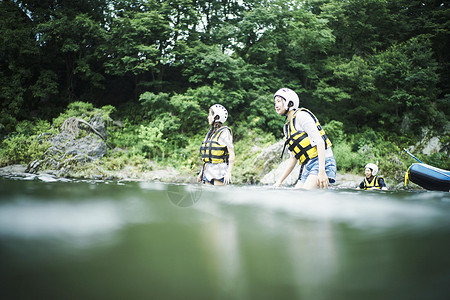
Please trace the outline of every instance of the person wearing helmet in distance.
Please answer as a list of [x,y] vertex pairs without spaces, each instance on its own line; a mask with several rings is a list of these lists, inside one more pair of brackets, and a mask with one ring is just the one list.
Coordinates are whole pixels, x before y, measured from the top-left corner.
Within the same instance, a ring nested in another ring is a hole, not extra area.
[[387,190],[386,184],[385,183],[382,177],[378,176],[377,175],[378,171],[378,167],[377,165],[372,163],[368,163],[365,167],[365,177],[363,181],[362,181],[357,189],[365,189],[363,190],[376,189]]
[[231,129],[227,126],[223,126],[228,117],[228,113],[225,107],[219,104],[215,104],[209,108],[208,120],[210,128],[200,148],[200,153],[202,158],[203,164],[202,168],[197,178],[197,182],[203,182],[214,185],[225,185],[230,183],[231,179],[231,174],[235,158],[233,142]]
[[312,112],[305,108],[299,108],[299,97],[294,91],[288,88],[283,88],[274,93],[274,103],[276,112],[282,116],[286,116],[287,121],[284,127],[285,143],[282,156],[287,145],[290,155],[290,159],[284,171],[281,176],[274,185],[276,187],[280,186],[284,180],[292,171],[298,161],[301,166],[298,182],[295,187],[304,189],[327,188],[329,184],[335,182],[336,174],[336,162],[331,148],[332,144],[326,135],[317,118]]

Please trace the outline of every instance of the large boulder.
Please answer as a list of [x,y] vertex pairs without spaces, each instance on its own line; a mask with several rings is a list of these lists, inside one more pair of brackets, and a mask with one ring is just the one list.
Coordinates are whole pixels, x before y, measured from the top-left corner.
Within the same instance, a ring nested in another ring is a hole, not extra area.
[[433,153],[443,153],[448,154],[450,148],[450,144],[447,139],[442,139],[442,137],[449,136],[450,132],[450,122],[449,125],[443,127],[441,133],[440,131],[439,136],[435,131],[430,128],[422,128],[422,133],[418,137],[417,143],[413,146],[408,147],[408,150],[413,153],[421,153],[425,155],[429,155]]
[[253,165],[260,166],[259,176],[263,176],[269,172],[281,162],[280,156],[283,150],[284,144],[284,140],[281,140],[276,143],[266,148],[262,149],[260,153],[256,156],[253,162]]
[[[94,161],[102,158],[107,152],[107,146],[105,141],[106,137],[106,124],[101,116],[95,116],[88,122],[74,118],[69,118],[62,127],[62,132],[47,139],[52,145],[45,153],[42,159],[30,162],[27,167],[26,172],[35,173],[42,169],[59,171],[60,175],[65,175],[74,166]],[[79,129],[83,130],[83,134],[79,134]],[[70,123],[70,127],[66,125]]]
[[[288,161],[289,160],[285,159],[277,167],[266,174],[265,174],[261,180],[262,185],[263,184],[272,185],[279,179],[286,168]],[[293,170],[284,181],[283,180],[282,186],[291,186],[295,184],[297,182],[300,170],[300,166],[298,163]]]
[[[286,148],[282,158],[281,156],[285,144],[284,140],[281,140],[276,143],[268,147],[263,149],[258,156],[254,159],[254,165],[262,164],[259,174],[260,179],[260,183],[268,185],[273,185],[276,181],[283,173],[287,165],[289,156],[287,148]],[[300,165],[297,165],[287,178],[284,181],[282,185],[285,186],[289,186],[294,185],[297,181],[300,169]]]

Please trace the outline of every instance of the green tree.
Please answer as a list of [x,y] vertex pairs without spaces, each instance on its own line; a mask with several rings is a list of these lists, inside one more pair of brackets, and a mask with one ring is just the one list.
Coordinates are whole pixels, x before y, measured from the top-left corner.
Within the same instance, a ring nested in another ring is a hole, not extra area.
[[101,61],[104,55],[103,50],[105,35],[104,30],[97,25],[97,21],[88,14],[75,12],[75,15],[57,11],[52,19],[44,23],[39,24],[37,28],[40,37],[39,41],[42,51],[54,54],[54,56],[47,56],[48,60],[52,59],[53,63],[61,67],[65,75],[62,84],[65,88],[65,94],[69,102],[85,94],[91,88],[103,88],[104,77],[101,71]]
[[431,48],[438,65],[437,71],[440,77],[438,87],[441,91],[439,95],[439,109],[445,111],[447,115],[450,114],[450,103],[448,99],[450,92],[450,53],[448,50],[450,43],[450,5],[448,1],[436,0],[412,1],[401,0],[397,1],[389,1],[388,6],[390,11],[390,15],[397,21],[391,30],[395,33],[396,41],[401,42],[406,42],[412,38],[422,35],[426,35],[432,43]]
[[410,129],[416,131],[421,127],[428,124],[441,125],[445,118],[436,108],[436,100],[439,93],[437,86],[439,79],[437,72],[438,65],[433,57],[431,47],[431,42],[425,37],[412,38],[410,41],[392,47],[374,58],[374,73],[378,94],[373,107],[375,114],[381,116],[379,122],[391,130],[398,132],[402,127],[397,125],[404,124],[403,129]]
[[0,4],[0,30],[2,33],[0,37],[0,125],[9,131],[14,129],[17,119],[23,118],[25,108],[29,102],[30,95],[27,86],[36,84],[35,73],[37,70],[33,68],[34,62],[38,56],[38,51],[33,33],[33,24],[27,15],[15,5],[13,1],[2,1]]
[[2,89],[0,97],[5,99],[2,116],[8,116],[8,122],[36,115],[47,118],[51,117],[51,111],[63,107],[73,100],[91,93],[93,89],[103,88],[102,61],[103,54],[102,50],[105,21],[104,12],[106,5],[106,0],[95,0],[75,2],[71,1],[46,1],[26,0],[24,1],[1,1],[1,27],[2,31],[0,64],[1,64],[0,78]]
[[331,77],[323,77],[317,87],[314,93],[315,97],[324,101],[327,105],[325,110],[330,118],[344,121],[348,125],[360,128],[370,122],[374,117],[371,104],[374,98],[375,88],[371,65],[366,61],[360,57],[355,55],[351,60],[334,58],[334,60],[329,60],[328,68],[332,71]]
[[124,77],[131,76],[137,85],[147,77],[150,77],[152,81],[162,81],[165,67],[164,60],[170,59],[170,54],[167,50],[171,32],[170,24],[165,16],[157,11],[153,11],[149,9],[149,11],[123,13],[123,16],[116,18],[113,22],[111,31],[109,35],[109,59],[105,64],[108,73]]
[[183,74],[189,78],[189,81],[195,84],[205,84],[212,85],[216,83],[218,84],[222,84],[225,89],[241,89],[241,81],[240,76],[242,73],[244,68],[244,64],[243,60],[239,58],[235,59],[224,53],[216,46],[211,47],[201,44],[189,51],[189,55],[186,57],[188,62],[184,65]]
[[[13,0],[0,2],[0,25],[3,33],[0,39],[0,92],[1,108],[0,123],[11,132],[16,122],[38,116],[48,120],[71,103],[79,100],[118,106],[131,100],[130,107],[142,107],[150,113],[142,120],[143,112],[129,116],[144,125],[158,127],[163,135],[171,132],[188,136],[203,129],[203,117],[211,103],[223,103],[230,112],[230,124],[240,124],[249,128],[260,128],[279,136],[280,118],[273,112],[272,93],[282,86],[292,87],[300,94],[301,105],[312,109],[324,123],[335,120],[343,123],[347,130],[358,130],[365,125],[383,130],[413,129],[423,126],[444,124],[448,118],[450,108],[448,33],[449,5],[446,1],[318,0],[257,0],[172,1],[150,0],[87,0],[79,1],[57,0]],[[171,138],[167,137],[167,145],[171,145]]]
[[366,57],[372,55],[378,51],[383,50],[390,46],[394,40],[393,31],[395,27],[395,22],[387,7],[387,1],[379,0],[358,0],[350,1],[330,0],[320,6],[320,16],[328,20],[333,34],[336,38],[335,44],[329,54],[342,56],[347,58],[351,58],[355,55]]

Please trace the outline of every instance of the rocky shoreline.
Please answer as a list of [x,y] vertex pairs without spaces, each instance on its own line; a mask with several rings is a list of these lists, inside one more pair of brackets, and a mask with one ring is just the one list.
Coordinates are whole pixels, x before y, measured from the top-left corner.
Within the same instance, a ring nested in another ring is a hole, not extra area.
[[[91,180],[111,180],[134,181],[150,181],[173,182],[187,182],[194,181],[195,177],[188,174],[183,174],[174,169],[169,168],[150,171],[141,172],[136,176],[136,172],[126,167],[122,170],[117,172],[111,173],[107,176],[93,173],[92,175],[86,176],[80,176],[77,174],[66,173],[65,176],[60,176],[60,172],[56,170],[50,170],[35,172],[33,173],[27,172],[27,165],[17,164],[19,165],[12,165],[0,168],[0,176],[5,177],[22,177],[26,178],[44,176],[50,176],[56,178],[67,178],[65,179],[73,178]],[[192,179],[188,178],[192,177]]]
[[[171,183],[196,183],[196,176],[193,174],[184,173],[179,171],[174,168],[163,168],[150,171],[140,172],[138,175],[134,172],[126,167],[122,170],[108,176],[97,175],[85,176],[81,178],[78,176],[58,176],[58,172],[50,170],[33,173],[26,172],[27,165],[17,164],[0,168],[0,177],[20,179],[20,178],[29,180],[40,179],[47,181],[60,181],[69,180],[73,178],[89,180],[109,180],[132,181],[153,181]],[[361,176],[354,174],[346,173],[342,174],[338,173],[336,178],[336,182],[333,186],[337,188],[355,188],[361,180]],[[274,183],[267,179],[260,184],[264,185],[270,185]],[[295,183],[288,181],[286,184],[287,187]]]
[[[162,165],[147,159],[143,162],[127,162],[113,163],[109,160],[102,161],[103,158],[113,157],[118,152],[126,150],[116,148],[108,150],[107,137],[107,124],[101,115],[94,115],[89,122],[82,119],[71,117],[64,121],[59,134],[44,133],[37,137],[39,143],[49,143],[49,147],[40,159],[32,161],[25,165],[10,165],[0,169],[0,176],[6,177],[23,178],[30,180],[42,178],[55,181],[77,179],[90,180],[150,181],[173,183],[196,183],[196,176],[192,170],[187,168]],[[233,170],[234,184],[254,184],[272,186],[285,170],[288,159],[281,160],[279,155],[283,152],[284,140],[280,140],[264,148],[255,145],[249,153],[253,154]],[[358,187],[365,174],[338,173],[333,187],[349,189]],[[288,187],[295,185],[300,169],[298,164],[282,184]],[[395,186],[389,186],[390,189],[403,189],[402,178],[403,174],[399,171],[399,176],[393,179]],[[285,158],[289,157],[286,152]]]

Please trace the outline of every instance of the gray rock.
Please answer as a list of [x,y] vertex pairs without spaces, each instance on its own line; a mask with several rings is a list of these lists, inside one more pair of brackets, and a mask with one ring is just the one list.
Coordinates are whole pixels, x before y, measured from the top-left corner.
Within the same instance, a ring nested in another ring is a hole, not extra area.
[[70,174],[71,166],[91,162],[102,158],[107,152],[107,146],[103,138],[106,138],[106,124],[100,114],[99,116],[92,118],[90,125],[99,133],[103,136],[101,137],[96,133],[92,131],[90,127],[83,123],[77,125],[79,129],[86,129],[88,133],[85,136],[78,138],[78,131],[75,135],[73,131],[65,130],[55,136],[51,136],[48,140],[52,146],[46,152],[41,160],[29,162],[25,172],[36,174],[41,169],[50,169],[59,173]]
[[442,146],[438,137],[431,137],[425,145],[424,150],[423,148],[422,153],[428,155],[432,153],[439,152],[442,147]]
[[[280,163],[277,168],[272,170],[264,176],[261,180],[261,184],[273,185],[283,173],[287,165],[288,161],[286,158],[285,160]],[[295,184],[297,182],[300,170],[300,166],[298,163],[296,166],[284,181],[283,180],[282,186],[291,186]]]
[[18,164],[14,164],[16,165],[11,165],[0,168],[0,175],[21,174],[25,174],[26,172],[26,165]]
[[[259,175],[262,177],[266,175],[268,172],[272,171],[274,167],[275,167],[283,161],[280,157],[283,150],[284,144],[284,140],[281,140],[276,143],[266,148],[262,149],[259,155],[257,155],[253,161],[254,165],[261,165],[262,162],[262,168]],[[286,149],[284,154],[283,159],[288,157],[287,152],[288,150]]]
[[102,116],[100,115],[96,115],[89,122],[95,130],[96,130],[102,135],[104,140],[108,139],[107,138],[107,125]]
[[[259,175],[261,178],[260,183],[268,185],[273,185],[282,174],[284,171],[288,162],[289,155],[286,147],[282,159],[281,156],[284,146],[284,140],[281,140],[276,143],[262,150],[260,154],[256,157],[254,161],[255,165],[259,162],[263,163],[262,169]],[[282,186],[289,186],[293,185],[297,182],[300,169],[300,165],[297,164],[296,166],[287,178],[283,182]]]
[[91,134],[88,135],[80,139],[76,139],[68,140],[64,143],[55,145],[59,152],[60,148],[65,154],[65,156],[73,156],[71,157],[80,156],[89,157],[89,160],[96,160],[101,158],[107,153],[107,148],[105,143],[99,136]]
[[[447,153],[450,148],[450,143],[442,144],[439,137],[436,132],[429,128],[422,128],[422,134],[419,136],[420,140],[413,146],[408,147],[408,150],[413,153],[421,153],[427,155],[440,152]],[[441,135],[445,136],[450,134],[450,124],[449,126],[445,126],[440,134]]]

